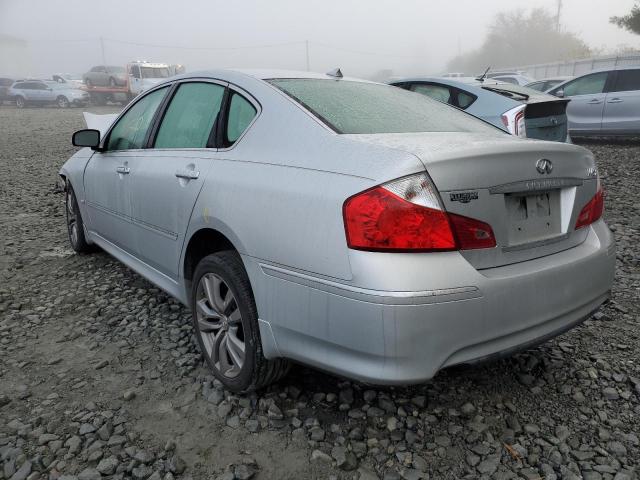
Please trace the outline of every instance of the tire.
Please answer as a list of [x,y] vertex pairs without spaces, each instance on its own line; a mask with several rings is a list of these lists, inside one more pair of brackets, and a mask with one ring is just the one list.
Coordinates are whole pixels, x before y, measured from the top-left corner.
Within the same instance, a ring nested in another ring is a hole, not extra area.
[[117,85],[116,80],[112,77],[110,77],[108,82],[110,87],[116,87]]
[[204,257],[196,267],[191,295],[191,302],[193,325],[199,348],[213,374],[229,390],[236,393],[246,393],[260,389],[280,379],[288,372],[290,365],[286,359],[267,360],[263,355],[258,324],[257,311],[249,280],[239,255],[234,251],[226,250]]
[[61,95],[61,96],[58,97],[56,102],[59,108],[67,108],[70,106],[70,102],[69,101],[66,97]]
[[78,253],[90,253],[96,249],[86,241],[84,225],[80,212],[75,194],[71,184],[67,182],[65,198],[65,205],[67,229],[70,243],[74,251]]
[[90,79],[86,79],[85,81],[85,85],[88,87],[92,87],[93,85]]
[[25,108],[26,104],[26,103],[25,99],[21,96],[17,96],[15,100],[16,106],[18,108]]

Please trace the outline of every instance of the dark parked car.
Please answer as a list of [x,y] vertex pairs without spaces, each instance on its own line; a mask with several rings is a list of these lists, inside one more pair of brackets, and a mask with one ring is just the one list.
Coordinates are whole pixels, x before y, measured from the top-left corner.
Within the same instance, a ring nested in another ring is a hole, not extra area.
[[548,93],[571,100],[567,109],[570,134],[576,136],[604,135],[609,136],[635,136],[640,134],[640,67],[631,67],[593,72],[565,82],[548,91]]
[[0,106],[6,101],[10,101],[11,99],[8,93],[9,88],[16,80],[16,78],[10,77],[0,77]]
[[127,75],[124,67],[116,66],[95,66],[88,72],[83,75],[83,82],[88,86],[122,86],[126,85]]

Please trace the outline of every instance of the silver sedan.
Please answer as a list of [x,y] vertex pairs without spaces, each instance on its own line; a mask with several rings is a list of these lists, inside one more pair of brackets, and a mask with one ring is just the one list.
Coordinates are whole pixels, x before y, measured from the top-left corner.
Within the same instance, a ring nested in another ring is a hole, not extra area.
[[67,224],[72,248],[81,253],[100,247],[191,308],[195,333],[204,357],[218,379],[232,391],[251,391],[285,376],[291,360],[378,385],[424,382],[446,366],[472,363],[517,351],[559,334],[579,324],[608,298],[614,275],[615,245],[603,218],[603,192],[591,152],[574,145],[518,139],[459,110],[416,93],[385,85],[331,75],[275,71],[211,71],[171,78],[135,99],[108,129],[76,131],[73,144],[83,147],[59,171],[66,184]]

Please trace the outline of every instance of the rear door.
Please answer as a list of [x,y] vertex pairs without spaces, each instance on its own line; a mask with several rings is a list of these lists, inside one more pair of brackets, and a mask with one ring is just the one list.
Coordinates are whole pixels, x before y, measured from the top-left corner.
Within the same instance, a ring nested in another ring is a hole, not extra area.
[[627,70],[621,70],[614,72],[614,77],[611,87],[606,96],[602,125],[602,132],[610,134],[636,134],[640,133],[640,69],[631,69]]
[[187,81],[177,84],[172,93],[172,97],[161,118],[156,124],[148,147],[130,161],[132,189],[131,203],[137,258],[173,280],[177,280],[179,258],[184,240],[184,235],[196,200],[216,156],[216,128],[220,121],[227,84],[211,81]]
[[105,151],[94,153],[85,170],[84,179],[85,194],[89,216],[90,230],[130,254],[135,254],[135,240],[131,207],[131,166],[146,144],[151,125],[160,105],[168,90],[167,86],[152,92],[136,101],[115,123],[104,142]]
[[567,108],[567,115],[569,122],[569,126],[570,134],[577,134],[598,133],[601,131],[604,108],[606,96],[605,89],[609,76],[609,72],[599,72],[583,76],[556,88],[551,93],[555,95],[562,91],[564,98],[568,98],[571,100]]

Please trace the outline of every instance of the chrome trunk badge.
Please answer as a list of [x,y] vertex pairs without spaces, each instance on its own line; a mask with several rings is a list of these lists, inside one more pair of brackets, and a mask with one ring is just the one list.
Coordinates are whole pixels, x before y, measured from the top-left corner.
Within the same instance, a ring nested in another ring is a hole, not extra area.
[[551,161],[547,159],[539,159],[536,163],[536,167],[537,171],[541,174],[550,174],[553,170],[553,165]]

